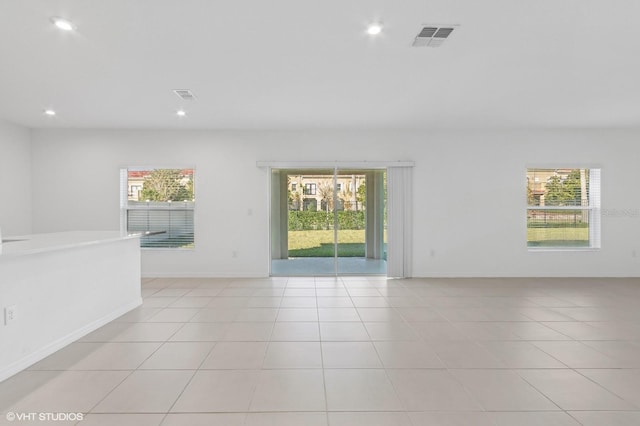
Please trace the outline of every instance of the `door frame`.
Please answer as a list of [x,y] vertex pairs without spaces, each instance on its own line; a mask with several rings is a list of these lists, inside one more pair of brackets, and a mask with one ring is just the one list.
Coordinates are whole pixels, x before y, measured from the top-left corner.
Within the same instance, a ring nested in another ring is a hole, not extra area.
[[[264,161],[257,161],[256,166],[267,170],[269,229],[269,248],[267,254],[269,276],[272,276],[273,247],[275,242],[273,234],[273,226],[274,222],[273,207],[274,191],[282,192],[282,187],[274,188],[272,173],[274,169],[281,170],[296,170],[315,169],[334,170],[334,187],[335,189],[336,170],[363,170],[386,169],[388,178],[387,187],[389,203],[388,222],[388,238],[387,277],[409,277],[411,272],[411,262],[412,206],[411,200],[413,196],[412,175],[413,161]],[[334,247],[334,276],[340,276],[336,265],[337,259],[337,251]],[[287,224],[282,223],[282,215],[278,215],[278,231]],[[337,227],[334,225],[334,244],[337,244]],[[287,198],[279,195],[278,199],[280,203]],[[389,263],[390,259],[394,265],[390,270]],[[398,248],[396,253],[392,253],[394,247]],[[395,178],[389,179],[390,174]],[[398,180],[397,176],[403,177]]]

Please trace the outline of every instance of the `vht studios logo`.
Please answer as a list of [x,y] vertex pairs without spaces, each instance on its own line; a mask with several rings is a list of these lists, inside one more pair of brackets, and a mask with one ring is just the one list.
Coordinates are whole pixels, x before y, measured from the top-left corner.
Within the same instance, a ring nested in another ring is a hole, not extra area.
[[82,421],[84,417],[84,413],[66,412],[8,412],[5,417],[9,422],[20,421],[74,421],[72,422]]

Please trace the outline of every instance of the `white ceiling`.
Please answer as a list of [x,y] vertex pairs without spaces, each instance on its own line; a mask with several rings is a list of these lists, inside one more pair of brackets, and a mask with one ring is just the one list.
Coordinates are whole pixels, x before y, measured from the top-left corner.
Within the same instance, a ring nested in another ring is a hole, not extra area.
[[[0,117],[29,127],[255,129],[494,127],[640,127],[640,0],[165,0],[0,0]],[[442,48],[411,48],[412,40],[424,24],[460,24]],[[78,25],[75,33],[60,32],[49,21],[51,16],[64,16]],[[382,20],[385,32],[374,39],[365,32],[367,23]],[[171,89],[191,89],[199,100],[182,102]],[[44,108],[54,108],[58,114],[54,119],[41,114]],[[189,117],[179,120],[174,112],[184,106]]]

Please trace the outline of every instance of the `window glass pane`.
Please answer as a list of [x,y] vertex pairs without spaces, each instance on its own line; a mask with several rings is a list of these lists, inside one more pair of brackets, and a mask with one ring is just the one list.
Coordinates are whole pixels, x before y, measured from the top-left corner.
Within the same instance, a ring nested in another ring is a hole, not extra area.
[[[556,248],[570,248],[599,247],[599,206],[594,205],[592,198],[599,200],[599,170],[581,169],[565,168],[561,169],[527,169],[527,247]],[[596,182],[590,182],[595,178]]]
[[527,242],[529,247],[589,247],[589,229],[588,220],[589,216],[587,210],[555,210],[539,209],[533,210],[528,210],[527,225]]
[[126,232],[131,233],[141,233],[141,248],[194,248],[194,210],[195,204],[194,169],[128,169],[127,174],[127,197],[126,204]]
[[529,206],[589,206],[589,169],[528,169],[527,176],[527,197]]

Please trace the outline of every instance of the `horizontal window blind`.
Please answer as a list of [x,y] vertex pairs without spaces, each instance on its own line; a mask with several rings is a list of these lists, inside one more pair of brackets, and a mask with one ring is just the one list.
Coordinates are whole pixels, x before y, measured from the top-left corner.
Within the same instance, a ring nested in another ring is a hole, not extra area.
[[600,248],[600,169],[589,169],[565,168],[563,169],[527,169],[527,245],[531,248]]
[[195,199],[193,182],[194,176],[194,169],[125,169],[121,174],[121,226],[128,234],[141,234],[141,248],[193,248],[195,239],[194,232],[194,221]]

